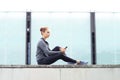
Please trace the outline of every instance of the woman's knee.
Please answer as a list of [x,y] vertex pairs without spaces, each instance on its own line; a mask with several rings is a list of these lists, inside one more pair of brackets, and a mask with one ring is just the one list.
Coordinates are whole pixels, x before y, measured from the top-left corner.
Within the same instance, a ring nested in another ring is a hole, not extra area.
[[59,58],[60,57],[63,57],[64,56],[63,53],[58,53]]
[[60,47],[58,46],[57,46],[52,50],[55,51],[60,51]]

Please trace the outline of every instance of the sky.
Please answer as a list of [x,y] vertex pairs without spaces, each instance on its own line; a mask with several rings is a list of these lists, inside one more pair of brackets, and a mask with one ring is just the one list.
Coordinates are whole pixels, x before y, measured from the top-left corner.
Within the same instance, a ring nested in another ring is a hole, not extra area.
[[96,11],[101,12],[120,12],[120,7],[119,3],[120,1],[118,0],[0,0],[0,11],[76,11],[89,12],[94,11],[98,12]]

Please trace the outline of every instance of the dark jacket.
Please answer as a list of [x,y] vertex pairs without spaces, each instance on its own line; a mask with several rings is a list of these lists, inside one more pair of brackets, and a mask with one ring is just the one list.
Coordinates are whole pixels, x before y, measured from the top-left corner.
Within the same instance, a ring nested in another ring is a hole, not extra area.
[[36,57],[37,61],[45,58],[46,57],[51,56],[53,54],[57,53],[61,53],[61,51],[54,51],[50,50],[48,42],[46,41],[42,38],[41,38],[37,45]]

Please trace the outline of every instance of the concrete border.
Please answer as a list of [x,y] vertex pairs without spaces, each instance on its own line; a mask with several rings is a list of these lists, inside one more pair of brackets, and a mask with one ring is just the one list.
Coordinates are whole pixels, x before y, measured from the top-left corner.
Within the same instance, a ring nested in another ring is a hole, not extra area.
[[0,68],[120,68],[120,64],[118,65],[0,65]]

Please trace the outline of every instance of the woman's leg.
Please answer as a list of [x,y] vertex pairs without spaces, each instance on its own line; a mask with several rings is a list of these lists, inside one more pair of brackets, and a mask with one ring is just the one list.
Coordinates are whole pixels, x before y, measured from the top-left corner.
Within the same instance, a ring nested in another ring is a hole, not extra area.
[[[60,59],[64,60],[66,62],[76,63],[76,60],[73,59],[68,57],[65,55],[61,53],[57,53],[53,55],[45,58],[42,62],[44,64],[51,64],[55,62]],[[57,46],[51,51],[60,51],[60,47],[58,46]]]
[[[51,51],[60,51],[60,47],[58,46],[57,46]],[[74,62],[67,62],[70,64],[74,64]],[[63,55],[66,56],[66,54]]]
[[60,51],[60,48],[61,47],[57,46],[53,49],[51,50],[53,51]]
[[[60,51],[60,48],[62,47],[57,46],[53,49],[51,50],[54,51]],[[65,54],[64,54],[65,56],[67,55]]]
[[73,59],[66,56],[61,53],[57,53],[54,55],[50,56],[43,59],[40,64],[51,64],[55,62],[60,59],[64,60],[65,62],[69,62],[76,63],[76,60]]

